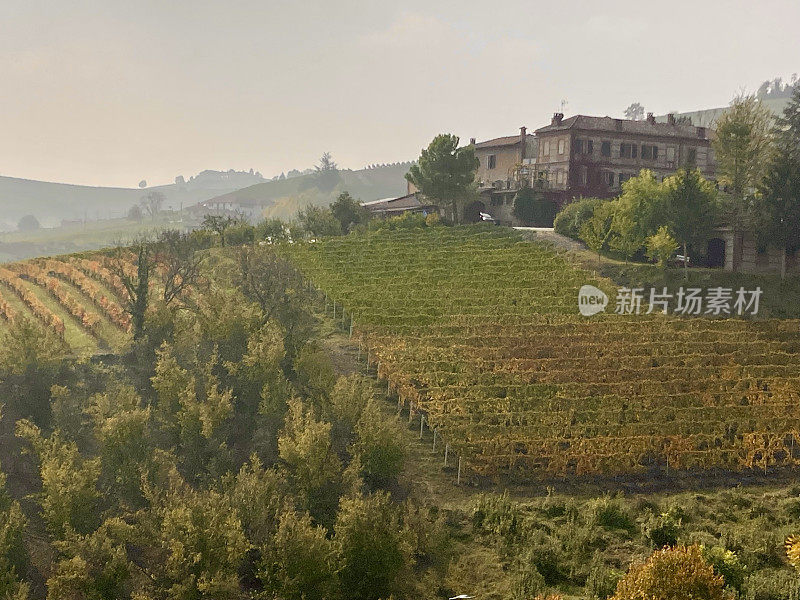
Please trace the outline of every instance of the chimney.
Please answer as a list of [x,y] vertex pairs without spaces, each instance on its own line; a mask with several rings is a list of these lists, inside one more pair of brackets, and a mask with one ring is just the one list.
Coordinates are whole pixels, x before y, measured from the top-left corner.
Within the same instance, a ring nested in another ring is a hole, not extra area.
[[676,117],[674,113],[669,113],[667,116],[667,120],[669,125],[676,125]]
[[653,113],[652,112],[648,112],[647,114],[647,118],[646,119],[649,124],[655,124],[655,118]]
[[564,115],[563,113],[554,113],[551,123],[551,125],[560,125],[563,119]]
[[520,127],[520,140],[524,143],[526,139],[526,131],[527,131],[525,126],[521,126],[523,127]]
[[470,137],[470,145],[475,145],[476,141],[476,138],[472,137],[471,139]]

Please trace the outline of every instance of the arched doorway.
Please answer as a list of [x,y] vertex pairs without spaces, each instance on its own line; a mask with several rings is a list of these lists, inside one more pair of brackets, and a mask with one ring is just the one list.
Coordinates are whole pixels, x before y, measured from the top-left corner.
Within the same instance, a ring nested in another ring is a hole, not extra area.
[[713,238],[708,241],[707,252],[707,265],[710,267],[724,267],[725,261],[726,244],[724,239],[718,238]]
[[464,210],[464,223],[475,223],[481,221],[480,212],[486,212],[485,204],[482,201],[476,200],[467,205]]

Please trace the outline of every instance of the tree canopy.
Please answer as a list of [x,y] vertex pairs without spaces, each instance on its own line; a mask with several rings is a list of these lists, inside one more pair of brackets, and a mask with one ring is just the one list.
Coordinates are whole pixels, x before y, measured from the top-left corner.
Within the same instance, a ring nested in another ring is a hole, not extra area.
[[426,149],[423,149],[417,163],[412,165],[406,175],[406,179],[415,186],[434,204],[443,208],[449,208],[453,221],[457,223],[459,219],[460,206],[474,195],[474,181],[478,163],[473,147],[459,147],[459,138],[451,134],[440,134],[435,137]]

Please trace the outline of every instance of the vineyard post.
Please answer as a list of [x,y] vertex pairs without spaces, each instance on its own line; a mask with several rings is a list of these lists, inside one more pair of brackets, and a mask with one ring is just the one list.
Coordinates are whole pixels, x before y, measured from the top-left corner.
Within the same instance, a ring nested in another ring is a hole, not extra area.
[[420,430],[419,439],[422,440],[423,436],[423,430],[425,419],[425,415],[421,413],[420,422]]
[[351,339],[352,339],[353,329],[353,317],[351,313],[350,318],[349,337]]
[[413,419],[413,411],[414,405],[413,401],[409,401],[409,413],[408,422],[411,423]]
[[361,342],[359,341],[357,357],[357,362],[360,362],[361,354]]
[[444,455],[444,467],[447,467],[448,459],[449,447],[449,443],[446,443]]
[[434,427],[433,438],[433,451],[435,454],[436,448],[436,443],[438,431],[438,427],[436,427],[435,429]]
[[333,318],[334,322],[336,318],[336,302],[337,301],[333,300]]
[[459,455],[458,464],[457,485],[460,485],[462,466],[462,457],[460,456]]

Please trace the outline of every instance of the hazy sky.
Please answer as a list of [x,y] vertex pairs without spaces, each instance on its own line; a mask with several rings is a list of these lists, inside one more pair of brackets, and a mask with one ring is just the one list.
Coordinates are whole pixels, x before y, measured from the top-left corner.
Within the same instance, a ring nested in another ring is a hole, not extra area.
[[375,2],[340,1],[304,2],[173,0],[0,0],[0,175],[87,184],[133,187],[144,177],[152,186],[207,169],[257,169],[268,177],[290,169],[311,166],[326,149],[343,168],[413,159],[437,132],[484,139],[546,125],[563,98],[568,102],[565,112],[617,116],[634,100],[656,113],[722,106],[742,87],[752,91],[765,79],[800,72],[800,4],[797,0],[589,1],[486,0]]

